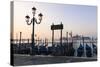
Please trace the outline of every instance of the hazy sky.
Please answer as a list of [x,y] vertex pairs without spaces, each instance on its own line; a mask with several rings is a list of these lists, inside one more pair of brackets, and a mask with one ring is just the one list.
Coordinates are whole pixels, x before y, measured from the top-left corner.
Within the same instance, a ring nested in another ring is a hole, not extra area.
[[[70,32],[71,30],[73,33],[73,35],[80,34],[80,35],[91,36],[95,36],[96,38],[97,34],[97,8],[96,6],[92,6],[78,5],[61,4],[49,3],[33,2],[27,2],[15,1],[14,4],[14,38],[16,38],[18,36],[19,39],[19,32],[22,32],[22,38],[30,38],[32,33],[31,34],[32,30],[32,25],[30,25],[28,26],[25,21],[25,16],[28,15],[32,18],[32,9],[31,9],[33,6],[36,7],[37,11],[36,9],[36,16],[35,16],[38,20],[38,17],[37,17],[40,12],[43,14],[43,19],[41,23],[42,24],[37,25],[36,23],[35,27],[35,34],[37,34],[37,37],[44,38],[46,37],[47,38],[51,39],[52,32],[50,27],[52,24],[52,23],[56,24],[60,24],[62,22],[64,26],[63,32],[63,36],[66,36],[66,31]],[[55,38],[59,38],[60,32],[58,29],[56,32],[55,30]]]

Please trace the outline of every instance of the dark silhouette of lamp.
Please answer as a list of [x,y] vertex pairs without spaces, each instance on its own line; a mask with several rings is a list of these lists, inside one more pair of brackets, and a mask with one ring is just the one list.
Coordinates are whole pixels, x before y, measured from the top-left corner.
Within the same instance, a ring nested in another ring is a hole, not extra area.
[[25,16],[27,24],[27,25],[31,25],[32,24],[33,25],[32,30],[32,49],[31,53],[33,56],[34,53],[34,49],[35,43],[34,40],[35,42],[34,37],[34,27],[35,23],[38,24],[40,24],[42,20],[43,15],[41,14],[43,13],[38,14],[39,19],[38,17],[39,21],[37,23],[37,19],[35,17],[36,12],[36,8],[34,6],[32,9],[33,19],[32,17],[30,24],[29,22],[30,18],[29,15]]

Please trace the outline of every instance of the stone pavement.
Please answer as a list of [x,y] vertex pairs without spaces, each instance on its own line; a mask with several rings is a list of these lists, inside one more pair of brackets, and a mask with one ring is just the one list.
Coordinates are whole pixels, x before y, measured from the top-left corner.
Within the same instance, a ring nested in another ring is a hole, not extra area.
[[34,65],[47,64],[51,64],[62,63],[66,63],[79,62],[92,61],[97,61],[97,58],[95,57],[88,58],[80,57],[75,57],[61,56],[50,56],[38,55],[34,56],[26,55],[20,55],[16,54],[15,56],[14,54],[14,65],[16,66],[29,65]]

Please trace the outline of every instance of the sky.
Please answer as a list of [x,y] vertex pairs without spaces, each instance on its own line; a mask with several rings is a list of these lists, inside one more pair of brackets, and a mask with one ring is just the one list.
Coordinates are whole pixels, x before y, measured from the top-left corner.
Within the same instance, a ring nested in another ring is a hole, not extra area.
[[[21,31],[22,33],[22,38],[28,39],[26,38],[31,38],[32,30],[32,25],[27,25],[26,21],[25,20],[25,16],[28,15],[32,18],[32,7],[36,7],[37,11],[36,9],[36,13],[35,17],[36,17],[38,21],[38,14],[41,13],[43,14],[43,18],[41,24],[35,24],[35,34],[37,35],[36,38],[46,38],[51,39],[52,35],[51,26],[53,22],[56,26],[56,24],[60,24],[62,21],[63,27],[64,25],[63,33],[63,37],[67,36],[66,35],[66,32],[71,32],[72,30],[73,34],[74,35],[78,34],[80,35],[97,37],[97,7],[95,6],[78,5],[64,4],[47,3],[39,2],[27,2],[19,1],[15,1],[14,4],[14,31],[13,36],[14,34],[14,39],[19,38],[19,35]],[[60,38],[60,30],[55,30],[55,38]]]

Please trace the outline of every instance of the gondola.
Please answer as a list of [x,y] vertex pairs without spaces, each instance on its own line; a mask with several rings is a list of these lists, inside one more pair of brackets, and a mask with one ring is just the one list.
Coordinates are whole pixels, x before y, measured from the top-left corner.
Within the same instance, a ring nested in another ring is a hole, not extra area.
[[94,52],[97,56],[97,46],[94,44],[92,44],[93,50],[93,54]]
[[39,45],[39,54],[42,55],[47,55],[48,53],[47,52],[47,48],[45,46],[41,45],[40,47]]
[[86,55],[87,57],[91,57],[92,55],[91,48],[92,47],[88,46],[88,44],[86,44]]
[[77,56],[80,57],[83,55],[84,51],[84,45],[83,47],[81,43],[79,47],[77,50]]

